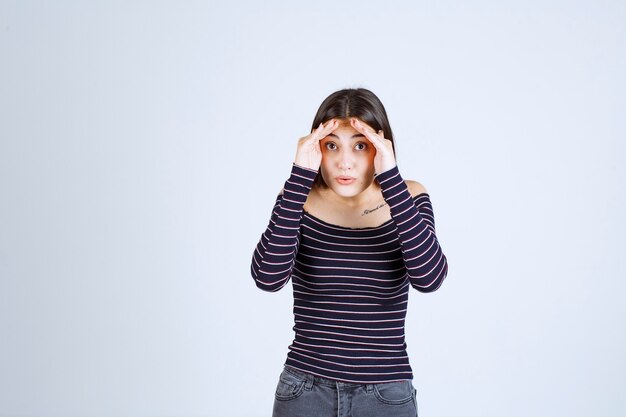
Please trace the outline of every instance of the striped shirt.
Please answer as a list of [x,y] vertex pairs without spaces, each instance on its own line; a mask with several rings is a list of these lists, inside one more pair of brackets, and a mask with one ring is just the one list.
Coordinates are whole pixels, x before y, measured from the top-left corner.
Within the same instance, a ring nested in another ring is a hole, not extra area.
[[294,298],[295,339],[290,346],[285,364],[305,372],[339,381],[358,383],[379,383],[413,378],[405,344],[405,323],[409,285],[421,292],[431,292],[438,289],[447,275],[448,265],[435,233],[433,210],[427,193],[411,196],[397,166],[376,176],[384,198],[390,208],[391,219],[376,227],[352,228],[330,224],[306,212],[303,207],[318,172],[293,164],[291,175],[285,183],[283,194],[278,196],[267,228],[256,247],[251,264],[251,272],[258,288],[267,291],[279,291],[291,278]]

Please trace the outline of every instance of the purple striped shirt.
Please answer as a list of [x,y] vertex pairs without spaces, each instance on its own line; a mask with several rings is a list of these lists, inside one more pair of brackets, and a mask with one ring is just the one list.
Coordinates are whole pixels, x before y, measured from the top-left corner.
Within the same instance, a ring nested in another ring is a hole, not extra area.
[[376,176],[384,198],[390,208],[391,219],[377,227],[351,228],[330,224],[306,212],[303,207],[318,172],[293,164],[290,177],[285,183],[283,194],[278,196],[269,223],[253,254],[251,272],[258,288],[267,291],[279,291],[291,278],[294,298],[295,339],[289,347],[286,364],[303,371],[339,381],[361,383],[380,383],[413,378],[405,343],[405,322],[409,285],[421,292],[431,292],[438,289],[447,275],[448,265],[435,233],[433,209],[427,193],[411,196],[397,166]]

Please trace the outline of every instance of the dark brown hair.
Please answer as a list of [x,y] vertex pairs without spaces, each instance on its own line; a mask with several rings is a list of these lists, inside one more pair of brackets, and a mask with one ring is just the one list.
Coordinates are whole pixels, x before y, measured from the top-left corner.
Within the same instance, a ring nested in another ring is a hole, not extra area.
[[[369,90],[362,88],[346,89],[337,91],[328,96],[321,104],[314,118],[312,125],[312,130],[316,129],[321,123],[325,123],[332,119],[347,119],[353,117],[358,119],[370,126],[377,132],[382,129],[385,138],[391,140],[393,151],[395,157],[395,145],[392,132],[386,111],[382,103],[376,95]],[[313,186],[327,187],[319,171]]]

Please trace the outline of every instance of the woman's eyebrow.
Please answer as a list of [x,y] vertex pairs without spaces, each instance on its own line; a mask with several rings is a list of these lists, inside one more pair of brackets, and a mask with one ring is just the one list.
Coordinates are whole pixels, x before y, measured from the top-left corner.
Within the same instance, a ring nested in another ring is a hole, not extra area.
[[[350,139],[354,139],[358,138],[365,137],[363,134],[357,133],[358,134],[354,134]],[[333,133],[330,133],[326,136],[331,136],[338,139],[338,136]]]

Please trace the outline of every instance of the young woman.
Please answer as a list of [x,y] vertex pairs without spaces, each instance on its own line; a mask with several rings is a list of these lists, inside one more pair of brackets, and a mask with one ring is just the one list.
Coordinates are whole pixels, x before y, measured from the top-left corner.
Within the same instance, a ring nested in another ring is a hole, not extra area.
[[345,89],[332,94],[324,100],[315,116],[311,133],[299,140],[290,176],[276,200],[269,224],[253,254],[251,272],[258,288],[267,291],[281,290],[291,278],[294,297],[295,339],[291,345],[276,389],[273,417],[299,416],[376,417],[417,416],[417,403],[404,335],[409,286],[421,292],[431,292],[438,289],[447,275],[449,265],[436,236],[432,206],[426,189],[419,182],[403,180],[396,164],[393,136],[383,104],[371,91],[364,89]]

